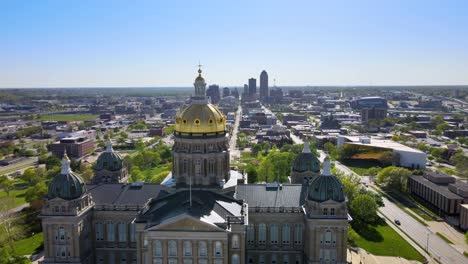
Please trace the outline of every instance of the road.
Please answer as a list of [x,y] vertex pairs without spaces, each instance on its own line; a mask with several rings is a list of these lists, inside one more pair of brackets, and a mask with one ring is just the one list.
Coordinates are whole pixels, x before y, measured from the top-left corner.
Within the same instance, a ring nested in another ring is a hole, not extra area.
[[455,249],[429,230],[429,229],[417,221],[386,198],[382,197],[385,206],[379,209],[381,213],[390,219],[398,219],[401,223],[400,228],[410,237],[420,245],[426,249],[431,255],[442,263],[451,263],[455,264],[464,263],[468,263],[467,257],[465,257]]
[[36,157],[31,157],[17,163],[1,167],[0,168],[0,174],[9,174],[13,173],[17,171],[21,171],[27,168],[36,164],[38,160],[38,158]]
[[237,147],[236,145],[237,139],[238,130],[241,117],[242,113],[242,107],[239,105],[238,109],[236,113],[236,116],[233,129],[232,130],[232,134],[230,138],[230,156],[231,162],[240,159],[240,151]]
[[[383,196],[384,207],[379,208],[381,214],[392,220],[397,219],[401,222],[400,229],[415,241],[419,245],[427,250],[431,255],[442,263],[451,263],[455,264],[464,263],[468,263],[468,260],[454,248],[441,239],[433,232],[410,216],[396,205]],[[335,167],[339,170],[347,174],[356,174],[339,162],[335,162]],[[367,178],[361,177],[363,181],[369,183]],[[395,229],[394,225],[391,226]],[[374,190],[369,188],[369,190]]]

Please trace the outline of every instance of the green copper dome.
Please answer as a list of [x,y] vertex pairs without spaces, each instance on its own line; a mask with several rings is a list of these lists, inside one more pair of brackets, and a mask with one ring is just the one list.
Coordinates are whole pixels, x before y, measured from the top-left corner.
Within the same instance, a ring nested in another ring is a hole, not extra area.
[[103,169],[111,171],[117,171],[121,169],[122,169],[123,163],[123,159],[120,155],[120,154],[113,151],[112,146],[110,142],[108,142],[107,145],[106,151],[104,152],[98,157],[97,162],[95,169],[98,170],[103,170]]
[[65,153],[64,157],[62,160],[62,166],[61,175],[57,176],[49,183],[48,190],[48,198],[51,199],[58,197],[67,200],[72,200],[81,197],[86,191],[85,183],[81,177],[77,174],[71,171],[70,166],[70,161]]
[[300,173],[308,171],[315,172],[320,172],[320,163],[316,155],[315,155],[310,151],[310,147],[307,141],[304,145],[304,149],[302,153],[299,153],[294,161],[293,167],[293,171],[295,172],[299,172]]
[[331,165],[328,156],[324,161],[324,169],[322,175],[314,179],[309,186],[308,199],[317,202],[324,202],[330,200],[337,202],[345,202],[345,194],[343,189],[343,185],[337,177],[331,174]]

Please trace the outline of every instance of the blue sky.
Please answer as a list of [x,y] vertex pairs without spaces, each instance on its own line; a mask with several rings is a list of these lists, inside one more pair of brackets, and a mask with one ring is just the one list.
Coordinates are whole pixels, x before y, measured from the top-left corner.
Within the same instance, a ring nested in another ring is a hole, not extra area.
[[296,1],[292,0],[274,1],[129,1],[83,1],[38,1],[0,0],[0,87],[68,87],[191,86],[196,73],[196,66],[201,60],[207,82],[240,87],[251,77],[258,77],[263,68],[268,71],[271,81],[275,77],[277,85],[393,85],[468,84],[468,1],[395,0],[391,1]]

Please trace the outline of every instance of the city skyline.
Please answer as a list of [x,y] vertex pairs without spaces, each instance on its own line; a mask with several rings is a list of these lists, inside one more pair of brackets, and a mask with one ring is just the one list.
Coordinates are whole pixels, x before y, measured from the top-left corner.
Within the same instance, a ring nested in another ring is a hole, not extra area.
[[6,41],[0,43],[0,88],[61,87],[191,87],[189,81],[199,59],[208,80],[221,86],[242,86],[251,77],[258,79],[261,71],[266,70],[271,81],[275,78],[277,86],[290,86],[417,85],[468,85],[468,65],[463,62],[468,61],[468,18],[462,15],[467,12],[468,4],[458,1],[416,1],[378,2],[366,1],[323,3],[316,1],[298,1],[291,4],[279,1],[228,3],[219,3],[214,1],[177,3],[140,2],[136,5],[128,5],[123,1],[113,1],[64,3],[59,1],[35,2],[30,1],[1,3],[0,37]]

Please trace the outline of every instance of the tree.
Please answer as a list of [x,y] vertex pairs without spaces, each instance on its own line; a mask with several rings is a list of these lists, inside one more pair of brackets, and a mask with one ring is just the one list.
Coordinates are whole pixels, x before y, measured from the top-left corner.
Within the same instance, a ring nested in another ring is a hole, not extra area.
[[[15,224],[14,219],[14,214],[11,214],[9,210],[15,207],[15,202],[14,197],[0,197],[0,218],[1,222],[0,229],[0,249],[9,247],[10,249],[14,251],[15,241],[19,239],[23,235],[23,231],[19,226]],[[13,262],[6,262],[9,263],[15,263]]]
[[377,210],[378,206],[376,202],[374,197],[369,194],[365,193],[363,194],[359,194],[352,200],[350,204],[350,208],[353,218],[359,225],[371,223],[375,222],[377,219]]
[[54,156],[49,156],[46,161],[45,163],[46,165],[46,170],[49,170],[53,168],[54,167],[60,167],[61,165],[61,160]]
[[258,180],[258,173],[254,166],[250,164],[247,167],[246,172],[248,176],[248,183],[256,183]]
[[6,175],[2,175],[1,177],[0,175],[0,188],[4,190],[7,194],[8,197],[10,193],[10,191],[14,186],[13,181],[9,179]]
[[462,154],[464,153],[457,153],[450,158],[450,161],[455,164],[455,166],[460,177],[461,176],[468,177],[468,157],[464,155]]
[[377,176],[377,183],[378,183],[382,185],[386,188],[387,188],[399,191],[405,192],[407,188],[407,183],[408,177],[412,175],[411,171],[407,169],[399,167],[391,166],[388,167],[383,169]]
[[86,181],[84,182],[90,183],[94,175],[94,172],[91,165],[86,163],[81,163],[79,170],[79,173],[81,177]]
[[32,207],[38,209],[42,207],[45,197],[48,191],[48,188],[45,182],[46,181],[42,181],[33,186],[28,188],[25,193],[25,198],[26,202],[30,203]]
[[32,185],[36,184],[40,179],[36,173],[36,172],[33,168],[29,168],[25,170],[20,178],[25,181]]

